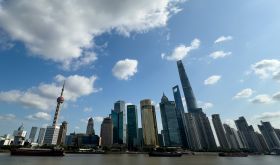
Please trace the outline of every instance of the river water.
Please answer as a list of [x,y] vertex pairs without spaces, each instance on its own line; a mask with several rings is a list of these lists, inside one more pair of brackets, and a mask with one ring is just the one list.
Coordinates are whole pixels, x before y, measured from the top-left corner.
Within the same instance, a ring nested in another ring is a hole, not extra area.
[[118,154],[96,155],[78,155],[68,154],[63,157],[33,157],[11,156],[6,153],[0,153],[0,165],[280,165],[280,156],[259,156],[237,157],[230,157],[206,156],[198,155],[200,156],[187,156],[167,158],[165,157],[149,157],[148,155],[140,154]]

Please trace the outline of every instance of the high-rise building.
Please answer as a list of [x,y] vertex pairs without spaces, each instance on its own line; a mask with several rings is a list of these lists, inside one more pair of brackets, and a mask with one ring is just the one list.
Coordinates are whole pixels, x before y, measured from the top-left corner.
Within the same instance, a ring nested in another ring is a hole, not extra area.
[[261,125],[258,125],[258,127],[264,137],[266,142],[267,142],[268,145],[270,150],[271,150],[275,149],[280,148],[280,141],[275,131],[275,130],[270,123],[271,122],[265,122],[261,121]]
[[101,125],[101,134],[100,132],[101,140],[101,146],[104,146],[111,147],[111,146],[113,143],[113,123],[111,118],[109,117],[107,117],[103,119],[103,121]]
[[245,142],[243,143],[248,144],[248,149],[254,152],[262,152],[263,150],[260,143],[258,138],[252,126],[251,125],[249,126],[245,118],[242,116],[243,117],[239,117],[239,119],[235,120],[236,127],[237,127],[240,133],[240,135],[244,140]]
[[129,150],[132,150],[136,148],[137,147],[137,143],[138,125],[138,120],[137,109],[136,105],[127,105],[127,145]]
[[63,121],[61,126],[60,127],[58,136],[57,140],[57,144],[60,145],[61,145],[65,144],[65,140],[67,131],[67,124],[69,124],[65,121]]
[[56,145],[57,143],[59,131],[60,127],[58,126],[47,126],[44,138],[43,144],[50,145]]
[[138,128],[138,134],[137,141],[137,145],[139,149],[142,149],[144,145],[143,133],[143,129],[142,128]]
[[18,145],[16,146],[22,145],[20,146],[24,145],[24,143],[26,135],[27,132],[24,130],[23,123],[18,129],[14,131],[13,136],[14,136],[14,140],[13,145]]
[[61,91],[61,95],[57,98],[57,104],[55,113],[52,126],[48,126],[45,133],[44,142],[42,143],[49,145],[56,145],[57,143],[59,131],[59,128],[61,127],[57,126],[57,123],[60,110],[60,106],[64,101],[63,93],[64,91],[65,85],[65,81],[64,83]]
[[145,99],[140,101],[141,113],[141,117],[143,133],[143,138],[144,146],[149,146],[151,147],[158,146],[158,137],[157,122],[156,118],[155,109],[154,105],[152,105],[152,101],[149,99]]
[[[196,125],[197,132],[199,137],[201,147],[205,150],[215,150],[216,148],[216,144],[215,140],[208,117],[206,115],[202,110],[202,109],[197,107],[197,103],[189,80],[182,62],[180,59],[178,62],[177,60],[177,65],[181,82],[186,102],[189,114],[190,113],[192,113],[192,116],[195,121]],[[188,137],[192,137],[192,136],[190,132]],[[190,144],[190,146],[195,146],[194,144]]]
[[237,131],[233,128],[232,128],[227,124],[223,124],[223,126],[225,130],[226,136],[230,145],[230,148],[233,149],[237,150],[243,148],[244,148],[243,145],[242,141],[239,136]]
[[279,140],[280,138],[280,129],[274,129],[276,134],[278,138]]
[[92,117],[90,118],[89,118],[87,126],[86,133],[88,135],[95,135],[94,126],[94,122]]
[[183,91],[187,105],[188,112],[192,112],[196,111],[198,107],[197,108],[197,104],[191,85],[187,75],[183,64],[181,60],[179,60],[178,62],[177,60],[177,65],[181,82],[183,90]]
[[190,141],[189,133],[187,127],[188,127],[187,122],[185,118],[185,113],[183,104],[182,99],[180,92],[179,86],[177,85],[172,88],[173,89],[173,93],[176,106],[176,113],[178,122],[179,130],[180,128],[180,133],[182,144],[183,147],[187,148],[191,148]]
[[256,133],[256,134],[258,138],[262,148],[264,152],[268,152],[266,153],[270,152],[269,146],[268,145],[263,135],[257,132]]
[[43,144],[45,134],[46,128],[40,128],[37,141],[38,144],[41,145]]
[[125,106],[125,102],[120,100],[114,104],[114,108],[111,112],[111,116],[113,123],[113,143],[116,144],[125,144],[126,142],[126,119]]
[[35,139],[37,132],[38,127],[32,127],[29,135],[29,139],[30,143],[31,143],[35,142]]
[[188,140],[189,138],[190,149],[195,150],[201,150],[202,148],[201,142],[197,126],[197,123],[193,114],[191,113],[185,113],[185,117],[187,125],[188,133],[188,137],[189,135]]
[[212,121],[217,135],[220,145],[222,149],[230,149],[230,147],[227,137],[225,133],[225,131],[222,124],[219,114],[213,114],[212,117]]
[[180,129],[178,125],[175,102],[173,101],[169,101],[167,97],[163,94],[162,98],[161,99],[160,108],[162,123],[163,128],[162,133],[163,138],[164,136],[164,142],[165,146],[170,147],[181,147],[182,145],[180,131]]

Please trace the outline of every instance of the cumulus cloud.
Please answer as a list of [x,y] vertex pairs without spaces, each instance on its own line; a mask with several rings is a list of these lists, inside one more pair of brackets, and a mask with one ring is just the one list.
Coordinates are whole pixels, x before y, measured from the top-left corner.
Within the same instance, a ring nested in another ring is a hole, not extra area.
[[205,80],[204,79],[204,84],[207,85],[213,85],[217,83],[221,78],[221,76],[219,75],[213,75],[211,76]]
[[205,109],[209,109],[213,107],[214,106],[213,103],[209,102],[198,101],[198,106],[201,107],[201,108],[207,110]]
[[220,36],[220,37],[216,39],[214,43],[219,43],[231,40],[234,38],[231,36]]
[[127,80],[131,77],[135,75],[137,72],[138,61],[137,60],[129,59],[124,59],[126,60],[121,60],[116,63],[112,70],[113,75],[120,80]]
[[274,99],[272,100],[280,101],[280,92],[276,92],[278,93],[273,94],[272,98]]
[[272,100],[270,96],[265,94],[260,94],[262,95],[258,95],[251,99],[249,101],[255,104],[267,104],[272,102]]
[[161,54],[162,59],[170,60],[174,61],[181,60],[187,56],[190,51],[194,50],[199,48],[200,44],[200,40],[196,38],[191,42],[192,43],[188,46],[189,45],[184,45],[182,44],[177,46],[170,55],[167,55],[164,53]]
[[257,115],[253,118],[260,120],[269,120],[273,119],[280,118],[280,111],[276,111],[278,112],[265,112],[259,115]]
[[49,114],[45,112],[37,112],[37,113],[30,115],[29,115],[25,118],[32,120],[47,120],[47,121],[51,120],[51,118],[50,114]]
[[[113,31],[127,36],[132,32],[142,33],[158,27],[162,27],[166,26],[168,19],[174,14],[181,10],[178,6],[183,0],[143,0],[139,1],[131,0],[114,1],[108,0],[68,0],[64,1],[50,0],[9,0],[7,1],[0,1],[0,27],[9,35],[12,40],[22,42],[31,53],[35,56],[61,63],[67,66],[70,64],[78,65],[85,64],[82,59],[87,58],[86,52],[95,47],[94,38],[108,32]],[[75,60],[81,61],[75,64]]]
[[94,87],[94,83],[96,79],[96,76],[87,77],[78,75],[73,75],[66,77],[58,74],[55,78],[55,82],[48,84],[42,83],[36,87],[29,88],[25,91],[16,90],[4,91],[0,91],[0,101],[10,103],[17,103],[23,106],[28,108],[41,110],[48,111],[53,110],[56,102],[56,98],[60,95],[61,87],[64,80],[66,83],[66,85],[64,93],[64,97],[66,101],[70,101],[75,102],[79,98],[90,94],[99,91]]
[[247,98],[251,97],[254,92],[251,88],[247,88],[245,89],[244,89],[239,92],[233,97],[234,99]]
[[12,120],[16,119],[16,116],[13,114],[7,114],[3,115],[0,115],[0,120],[7,120],[5,121],[9,120],[7,121]]
[[266,59],[259,61],[251,66],[251,72],[252,72],[259,77],[259,78],[264,79],[271,77],[276,80],[279,81],[280,81],[280,60],[274,59]]
[[209,55],[209,56],[214,59],[223,58],[232,54],[232,52],[217,51],[214,52]]

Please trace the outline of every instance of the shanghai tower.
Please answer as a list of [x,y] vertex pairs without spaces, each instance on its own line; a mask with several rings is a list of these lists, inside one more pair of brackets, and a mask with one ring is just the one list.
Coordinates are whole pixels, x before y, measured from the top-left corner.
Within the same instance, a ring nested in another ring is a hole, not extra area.
[[197,107],[197,103],[191,86],[189,80],[185,71],[185,69],[181,60],[179,60],[178,62],[177,60],[177,65],[181,82],[183,90],[183,91],[187,105],[188,112],[192,112],[196,111]]
[[193,123],[192,125],[188,125],[188,129],[194,131],[189,131],[190,133],[189,137],[195,137],[196,141],[197,140],[199,139],[199,143],[202,145],[201,146],[194,144],[190,144],[190,146],[194,146],[191,148],[198,148],[203,147],[201,148],[207,151],[214,150],[215,150],[217,146],[214,137],[214,135],[211,128],[209,120],[205,113],[202,110],[202,108],[198,108],[196,100],[191,86],[188,78],[183,64],[181,60],[179,60],[178,62],[177,60],[177,65],[181,82],[185,99],[187,106],[188,112],[186,116],[192,116],[194,121],[189,121],[190,118],[185,118],[188,124],[189,123]]

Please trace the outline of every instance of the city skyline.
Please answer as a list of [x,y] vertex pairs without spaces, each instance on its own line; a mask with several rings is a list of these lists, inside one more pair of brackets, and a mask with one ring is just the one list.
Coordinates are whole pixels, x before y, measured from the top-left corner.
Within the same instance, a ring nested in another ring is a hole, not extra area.
[[[59,94],[62,83],[66,79],[65,103],[62,107],[59,124],[63,121],[68,121],[68,132],[85,132],[88,118],[93,117],[96,132],[99,136],[101,122],[110,112],[115,101],[122,100],[140,107],[139,101],[146,98],[153,100],[156,111],[158,131],[162,130],[159,105],[163,91],[172,101],[172,87],[180,84],[175,61],[171,60],[182,59],[188,73],[198,104],[209,117],[213,114],[220,114],[221,120],[234,126],[233,121],[240,116],[245,116],[249,124],[254,126],[255,130],[259,131],[257,127],[261,120],[270,121],[273,127],[280,128],[279,108],[279,71],[280,67],[278,43],[280,38],[277,30],[280,25],[276,18],[280,13],[277,9],[279,2],[273,1],[269,4],[263,1],[249,2],[238,1],[238,3],[217,1],[212,3],[192,0],[186,2],[174,3],[173,10],[167,9],[171,14],[166,19],[166,1],[157,7],[162,11],[162,22],[155,22],[149,19],[148,27],[138,22],[123,26],[117,25],[106,25],[105,32],[95,25],[80,22],[76,23],[94,29],[101,30],[99,35],[86,29],[86,33],[79,33],[91,42],[94,46],[85,41],[77,45],[70,39],[56,30],[60,23],[56,21],[51,30],[46,33],[47,29],[36,31],[13,15],[20,15],[24,10],[8,10],[15,6],[15,1],[7,3],[1,1],[0,16],[0,74],[2,74],[0,92],[0,135],[10,133],[23,122],[26,128],[34,126],[40,127],[50,125],[55,111],[55,99]],[[57,39],[52,34],[59,34],[61,42],[71,43],[64,52],[60,47],[51,47],[59,43],[50,42]],[[76,27],[69,25],[69,34],[74,34]],[[39,5],[27,9],[34,13]],[[44,27],[40,21],[34,28]],[[27,36],[20,36],[16,31],[21,31]],[[9,26],[18,21],[18,26],[13,27]],[[145,8],[144,13],[155,10]],[[140,108],[138,108],[138,121],[140,121]],[[82,47],[82,52],[76,51],[77,47]],[[11,22],[7,22],[6,16],[9,16]],[[28,18],[26,24],[32,24]],[[75,5],[80,9],[85,6]],[[268,12],[260,12],[269,8]],[[127,20],[127,12],[123,18]],[[218,7],[223,5],[223,11]],[[238,16],[242,20],[235,20]],[[107,30],[108,26],[114,30]],[[142,28],[138,30],[135,25]],[[88,36],[88,31],[93,37]],[[28,41],[28,37],[34,39]],[[180,85],[181,95],[183,91]],[[70,60],[68,65],[65,61]],[[45,5],[55,5],[50,3]],[[220,18],[216,20],[210,18]],[[46,44],[41,46],[41,42]]]

